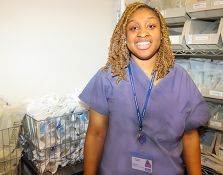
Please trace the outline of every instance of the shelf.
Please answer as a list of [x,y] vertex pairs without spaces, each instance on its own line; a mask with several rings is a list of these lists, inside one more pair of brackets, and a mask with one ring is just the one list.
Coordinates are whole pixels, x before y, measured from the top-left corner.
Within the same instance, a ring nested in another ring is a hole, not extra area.
[[211,102],[219,104],[223,104],[223,100],[222,99],[218,99],[214,98],[204,97],[204,98],[207,102]]
[[206,129],[209,129],[214,130],[220,133],[223,133],[223,130],[221,128],[217,128],[209,125],[203,125],[202,127]]
[[173,51],[175,56],[178,57],[195,57],[193,58],[199,57],[212,59],[216,59],[223,60],[223,50],[175,50]]

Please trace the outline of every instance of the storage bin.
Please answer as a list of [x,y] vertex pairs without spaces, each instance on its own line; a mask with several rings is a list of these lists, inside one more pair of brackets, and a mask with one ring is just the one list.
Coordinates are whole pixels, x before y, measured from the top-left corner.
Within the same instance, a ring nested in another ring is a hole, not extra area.
[[189,15],[190,17],[194,19],[198,18],[202,18],[207,17],[208,10],[210,10],[211,6],[211,4],[210,0],[186,0],[185,4],[186,10],[186,11]]
[[19,175],[21,174],[20,169],[20,162],[22,149],[18,146],[18,137],[20,129],[20,124],[16,124],[16,122],[13,127],[8,128],[0,130],[0,174],[3,175]]
[[192,19],[210,18],[214,18],[223,16],[223,0],[186,0],[185,4],[186,10],[186,11]]
[[204,69],[204,65],[206,61],[207,63],[207,60],[199,58],[192,58],[190,59],[191,71],[191,76],[193,80],[200,92],[202,92],[204,88],[204,78],[205,80],[204,74],[205,70]]
[[220,36],[223,25],[223,18],[220,19],[212,21],[196,20],[188,20],[185,27],[185,37],[187,46],[188,46],[192,49],[196,49],[201,50],[206,49],[211,50],[215,50],[221,48],[222,48],[222,40]]
[[89,110],[84,111],[71,113],[60,116],[37,121],[32,116],[26,115],[24,119],[22,127],[23,129],[22,136],[25,140],[25,144],[23,145],[24,151],[24,155],[27,159],[31,161],[33,166],[38,173],[43,173],[48,171],[54,174],[57,172],[58,167],[64,167],[71,164],[80,163],[83,159],[83,149],[88,122],[89,116]]
[[186,12],[186,11],[185,7],[181,7],[179,8],[169,8],[161,11],[161,13],[165,19],[166,23],[168,24],[166,25],[175,25],[179,23],[182,24],[187,20],[191,18],[189,16]]
[[188,48],[186,44],[185,35],[185,26],[186,26],[184,23],[183,25],[179,25],[169,26],[168,28],[170,36],[171,44],[173,49],[176,50],[187,50]]
[[211,13],[210,17],[222,17],[223,15],[223,0],[211,0],[211,8],[210,13]]

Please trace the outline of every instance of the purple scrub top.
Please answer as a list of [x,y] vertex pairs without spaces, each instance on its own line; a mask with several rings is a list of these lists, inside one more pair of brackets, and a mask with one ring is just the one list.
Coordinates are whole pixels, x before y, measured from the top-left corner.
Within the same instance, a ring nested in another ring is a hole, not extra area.
[[[132,169],[132,156],[134,152],[153,161],[153,175],[178,175],[183,174],[184,170],[183,165],[183,161],[181,156],[182,150],[182,136],[184,132],[198,127],[204,124],[209,120],[210,116],[207,105],[196,86],[185,70],[176,63],[168,74],[155,86],[153,87],[143,122],[143,128],[146,134],[147,141],[142,147],[137,141],[137,137],[138,123],[131,85],[128,74],[128,81],[123,80],[118,84],[116,84],[116,78],[113,78],[110,70],[106,72],[100,69],[87,85],[79,97],[84,102],[97,112],[109,117],[109,124],[103,152],[98,174],[105,175],[144,175],[149,173]],[[133,77],[140,109],[143,107],[150,80],[138,65],[132,59],[129,65],[131,65]]]

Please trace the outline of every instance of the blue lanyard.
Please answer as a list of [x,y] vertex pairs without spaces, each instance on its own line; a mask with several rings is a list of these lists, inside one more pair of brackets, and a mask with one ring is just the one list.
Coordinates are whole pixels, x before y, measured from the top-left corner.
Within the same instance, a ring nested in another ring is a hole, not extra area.
[[149,87],[147,93],[147,94],[144,105],[142,112],[142,114],[140,111],[137,98],[135,87],[133,79],[132,70],[131,72],[131,67],[129,64],[128,68],[130,79],[133,95],[136,109],[138,121],[139,123],[139,131],[142,131],[143,125],[143,120],[145,116],[147,104],[148,104],[149,98],[153,87],[154,81],[156,74],[156,72],[153,73],[152,78],[150,82]]

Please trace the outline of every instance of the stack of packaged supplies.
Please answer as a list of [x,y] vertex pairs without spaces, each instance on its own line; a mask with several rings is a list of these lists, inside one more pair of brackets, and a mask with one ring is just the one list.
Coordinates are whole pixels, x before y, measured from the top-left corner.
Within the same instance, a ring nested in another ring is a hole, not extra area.
[[87,130],[89,114],[87,107],[79,101],[78,97],[79,93],[75,93],[60,97],[54,94],[44,96],[39,99],[28,102],[26,114],[23,124],[23,135],[26,142],[24,146],[24,150],[28,159],[32,161],[38,172],[41,173],[48,171],[54,174],[57,170],[59,166],[63,167],[69,164],[80,162],[83,160],[83,149],[85,137],[86,130]]
[[190,59],[182,59],[176,60],[176,63],[181,65],[190,75],[194,81],[200,91],[204,97],[207,97],[219,99],[223,99],[223,75],[222,77],[223,71],[223,62],[222,60],[218,60],[212,61],[208,59],[198,58],[192,58]]

